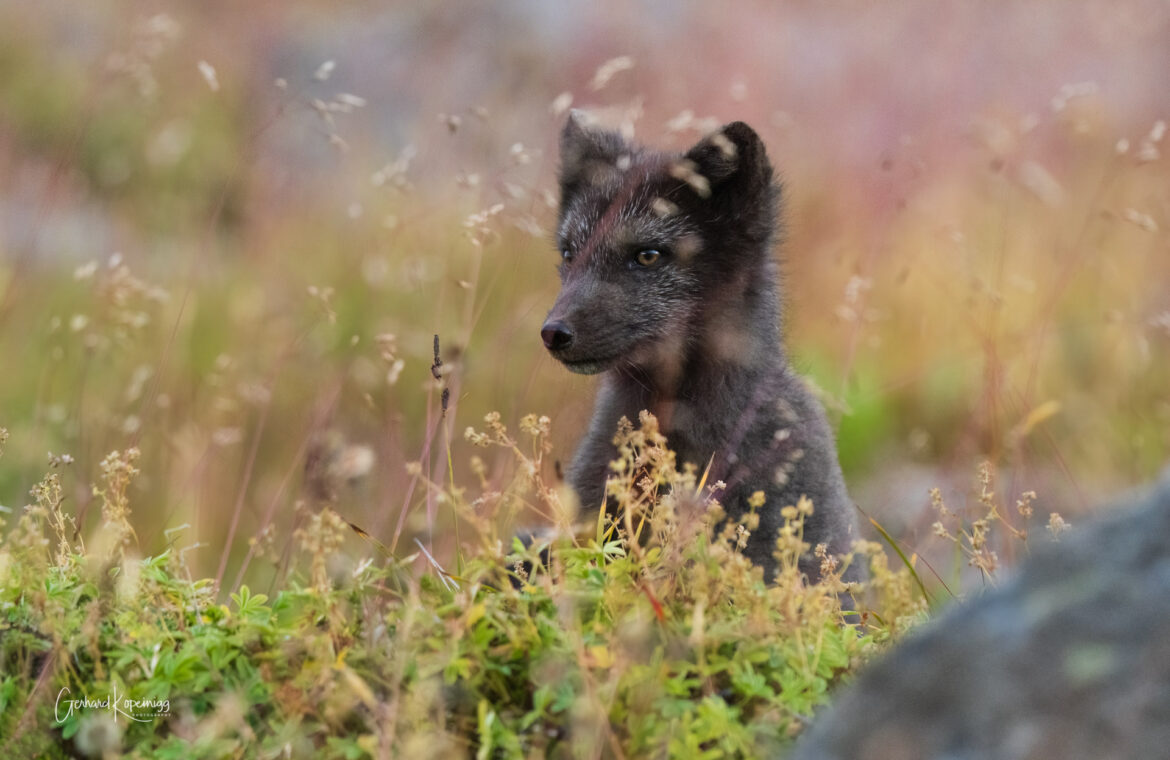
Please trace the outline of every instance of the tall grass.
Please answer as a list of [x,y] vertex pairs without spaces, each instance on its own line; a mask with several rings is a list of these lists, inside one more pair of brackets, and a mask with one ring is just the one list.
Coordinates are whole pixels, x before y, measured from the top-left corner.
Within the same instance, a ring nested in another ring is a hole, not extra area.
[[[781,567],[773,586],[740,553],[751,521],[718,529],[720,484],[699,483],[693,468],[679,471],[652,416],[624,428],[610,494],[621,507],[617,521],[600,518],[574,532],[559,490],[543,479],[539,460],[550,452],[547,418],[526,417],[515,438],[493,413],[484,432],[465,431],[474,445],[504,449],[519,464],[517,480],[500,492],[485,481],[472,494],[451,482],[425,480],[425,488],[466,526],[458,573],[444,567],[419,541],[410,556],[397,555],[339,516],[331,500],[304,509],[288,564],[291,575],[267,595],[243,585],[218,604],[215,582],[191,575],[186,548],[175,546],[142,559],[126,492],[139,473],[137,449],[109,454],[93,491],[102,508],[98,532],[83,541],[64,507],[59,472],[49,472],[0,547],[0,663],[0,745],[9,756],[67,757],[69,745],[86,757],[398,757],[411,752],[484,756],[767,756],[802,730],[835,683],[926,612],[906,567],[891,573],[880,546],[860,541],[854,556],[823,559],[824,582],[811,587],[802,583],[798,560],[813,548],[801,540],[801,525],[813,505],[789,505],[776,548]],[[557,531],[529,546],[499,531],[500,517],[530,502],[559,517]],[[870,564],[873,591],[840,580],[849,561]],[[861,603],[854,622],[845,623],[840,603],[847,591]],[[424,574],[409,569],[419,555],[431,566]],[[271,545],[257,552],[278,559]]]

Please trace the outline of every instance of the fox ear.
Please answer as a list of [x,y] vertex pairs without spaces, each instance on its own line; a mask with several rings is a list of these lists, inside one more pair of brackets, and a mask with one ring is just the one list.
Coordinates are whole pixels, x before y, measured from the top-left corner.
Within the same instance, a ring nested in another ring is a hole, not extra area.
[[591,184],[617,171],[619,160],[631,152],[631,148],[618,133],[597,128],[591,125],[588,117],[581,111],[572,109],[561,133],[560,146],[561,166],[559,175],[563,195],[583,183]]
[[686,153],[685,159],[693,164],[694,173],[703,179],[696,178],[690,182],[702,196],[723,185],[734,185],[748,191],[764,188],[770,186],[773,171],[762,140],[752,128],[743,122],[738,121],[729,124],[704,138]]

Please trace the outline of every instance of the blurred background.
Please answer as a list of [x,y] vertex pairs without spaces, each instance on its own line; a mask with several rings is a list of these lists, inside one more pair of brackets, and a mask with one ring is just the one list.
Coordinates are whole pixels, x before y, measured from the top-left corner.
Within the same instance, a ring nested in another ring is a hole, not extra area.
[[[91,527],[92,483],[107,452],[137,445],[143,452],[131,502],[143,554],[177,544],[201,576],[270,578],[272,562],[245,562],[250,539],[286,546],[297,502],[333,501],[342,515],[401,553],[418,537],[443,562],[456,553],[452,512],[419,477],[484,491],[461,432],[495,409],[510,429],[529,411],[551,416],[556,459],[567,461],[589,415],[595,379],[572,376],[546,357],[537,330],[558,289],[553,233],[557,134],[571,105],[654,145],[684,149],[718,124],[742,118],[759,130],[785,180],[787,329],[795,364],[818,387],[838,431],[841,458],[854,499],[912,551],[930,553],[933,485],[957,512],[979,517],[977,464],[991,461],[997,498],[1010,507],[1024,490],[1037,490],[1037,522],[1056,509],[1072,522],[1108,495],[1153,477],[1170,457],[1170,143],[1170,6],[1159,0],[1052,2],[721,3],[605,2],[84,2],[0,0],[0,425],[11,432],[0,463],[0,517],[13,518],[54,455],[67,454],[67,504]],[[516,459],[481,450],[488,490],[505,487]],[[443,365],[432,375],[436,333]]]

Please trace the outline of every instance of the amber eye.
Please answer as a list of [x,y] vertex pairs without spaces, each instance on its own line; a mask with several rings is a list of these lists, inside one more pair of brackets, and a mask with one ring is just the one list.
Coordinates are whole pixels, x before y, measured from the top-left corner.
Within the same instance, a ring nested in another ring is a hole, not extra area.
[[661,254],[658,250],[648,249],[639,252],[636,256],[636,260],[639,265],[646,267],[654,266],[656,264],[661,260]]

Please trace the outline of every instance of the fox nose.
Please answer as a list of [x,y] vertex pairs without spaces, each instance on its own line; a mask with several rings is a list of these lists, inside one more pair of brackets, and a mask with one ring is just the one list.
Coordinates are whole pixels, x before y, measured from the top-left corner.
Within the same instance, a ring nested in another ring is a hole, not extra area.
[[570,329],[563,323],[559,321],[551,321],[544,324],[541,331],[541,335],[543,342],[547,349],[554,351],[564,349],[570,346],[574,336]]

